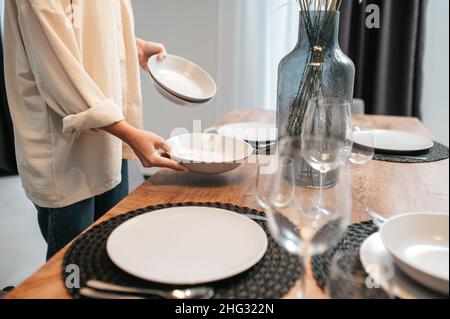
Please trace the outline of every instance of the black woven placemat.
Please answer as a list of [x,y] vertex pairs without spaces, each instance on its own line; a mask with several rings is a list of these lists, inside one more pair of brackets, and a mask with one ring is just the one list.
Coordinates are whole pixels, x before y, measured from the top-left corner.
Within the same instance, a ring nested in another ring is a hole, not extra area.
[[336,247],[321,255],[315,256],[312,259],[312,264],[313,274],[320,288],[324,289],[328,282],[330,265],[335,254],[339,252],[344,252],[348,250],[359,249],[362,243],[371,235],[378,231],[377,226],[371,221],[369,221],[350,225],[340,241]]
[[444,160],[449,158],[449,148],[439,143],[435,142],[433,147],[427,152],[423,154],[413,155],[412,156],[387,154],[375,154],[374,160],[398,163],[429,163]]
[[[124,272],[114,265],[107,255],[106,248],[106,243],[110,234],[117,226],[130,219],[142,214],[165,208],[187,206],[202,206],[220,208],[243,214],[251,214],[264,215],[263,213],[252,209],[223,203],[197,203],[187,202],[152,206],[127,213],[110,219],[92,228],[73,243],[64,256],[62,276],[65,281],[67,274],[64,270],[67,265],[78,265],[80,270],[80,286],[83,287],[87,280],[94,279],[115,284],[146,288],[174,289],[174,287],[145,281],[134,277]],[[268,249],[261,261],[249,270],[239,275],[220,282],[211,283],[210,285],[216,289],[214,298],[223,299],[277,299],[283,297],[290,289],[301,275],[302,271],[298,257],[291,255],[275,243],[271,236],[264,221],[256,221],[268,235]],[[76,298],[81,298],[77,288],[68,288],[69,293]]]

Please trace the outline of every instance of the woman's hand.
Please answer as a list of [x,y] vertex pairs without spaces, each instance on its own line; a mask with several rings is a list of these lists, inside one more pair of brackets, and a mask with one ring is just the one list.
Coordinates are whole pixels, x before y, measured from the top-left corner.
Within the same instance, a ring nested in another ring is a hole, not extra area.
[[170,153],[171,149],[167,144],[164,139],[157,135],[153,133],[141,130],[137,130],[129,139],[128,143],[140,160],[144,167],[163,167],[172,169],[180,171],[186,171],[188,170],[178,163],[170,159],[163,156],[158,150],[162,150],[165,152]]
[[152,42],[141,40],[143,39],[136,38],[136,42],[138,53],[139,63],[142,69],[146,70],[147,72],[148,66],[147,66],[149,58],[154,55],[157,55],[159,60],[163,59],[166,57],[167,53],[165,48],[163,44]]
[[171,149],[169,145],[159,136],[153,133],[137,129],[133,127],[124,121],[122,121],[102,129],[107,132],[121,139],[131,147],[141,162],[144,167],[161,167],[168,168],[180,171],[187,171],[187,169],[178,163],[163,156],[159,151],[160,150],[170,153]]

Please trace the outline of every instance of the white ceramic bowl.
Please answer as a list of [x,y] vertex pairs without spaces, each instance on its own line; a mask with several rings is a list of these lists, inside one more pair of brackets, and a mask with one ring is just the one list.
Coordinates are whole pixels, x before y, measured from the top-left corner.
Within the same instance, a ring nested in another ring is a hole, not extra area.
[[184,106],[195,106],[199,104],[197,103],[195,103],[183,100],[184,99],[179,98],[176,96],[165,90],[155,81],[154,80],[154,84],[155,88],[160,95],[164,97],[171,102],[177,105]]
[[245,141],[216,134],[188,134],[174,137],[166,141],[171,146],[172,150],[169,155],[171,159],[175,160],[185,167],[191,172],[203,174],[218,174],[230,171],[240,166],[253,152],[252,146]]
[[429,289],[401,271],[394,265],[394,261],[392,256],[386,249],[384,245],[379,232],[377,232],[367,238],[362,244],[360,248],[360,256],[362,264],[367,273],[372,275],[372,278],[378,282],[381,286],[384,289],[396,297],[403,299],[441,299],[446,296],[433,290]]
[[180,98],[186,101],[197,103],[204,103],[210,100],[215,96],[217,89],[215,82],[207,72],[192,62],[180,57],[172,55],[167,55],[164,59],[158,60],[157,56],[152,56],[148,62],[148,66],[149,72],[154,81],[158,83],[160,87],[179,98]]
[[410,277],[425,286],[445,294],[449,294],[449,215],[437,213],[414,213],[397,216],[387,221],[381,228],[380,233],[383,243],[394,259],[397,266]]

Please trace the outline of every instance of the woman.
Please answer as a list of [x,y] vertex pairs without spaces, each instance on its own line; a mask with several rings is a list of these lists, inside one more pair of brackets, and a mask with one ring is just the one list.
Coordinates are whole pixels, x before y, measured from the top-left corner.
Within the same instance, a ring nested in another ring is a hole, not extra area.
[[39,226],[48,244],[48,259],[128,194],[126,163],[121,159],[130,159],[137,156],[145,167],[164,167],[180,170],[185,170],[179,164],[161,156],[158,149],[169,151],[169,147],[160,136],[142,130],[142,113],[139,71],[139,65],[145,69],[149,57],[156,54],[163,59],[166,53],[162,45],[135,38],[131,4],[129,0],[6,0],[5,15],[5,74],[8,99],[15,130],[15,139],[18,167],[23,186],[29,198],[37,206]]

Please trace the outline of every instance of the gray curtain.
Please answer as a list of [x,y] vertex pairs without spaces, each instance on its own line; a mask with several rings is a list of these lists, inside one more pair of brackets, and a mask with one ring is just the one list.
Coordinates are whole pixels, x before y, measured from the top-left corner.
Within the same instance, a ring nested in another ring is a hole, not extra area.
[[[340,44],[344,52],[354,61],[356,68],[355,97],[364,99],[366,103],[366,111],[370,114],[378,114],[413,116],[421,117],[422,72],[424,45],[426,9],[427,0],[363,0],[361,4],[356,0],[343,0],[341,12]],[[366,24],[366,7],[371,4],[379,5],[381,18],[379,29],[367,29]]]
[[5,87],[4,76],[3,57],[2,38],[1,25],[0,28],[0,176],[5,175],[17,174],[14,146],[13,127],[8,107]]

